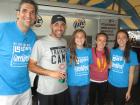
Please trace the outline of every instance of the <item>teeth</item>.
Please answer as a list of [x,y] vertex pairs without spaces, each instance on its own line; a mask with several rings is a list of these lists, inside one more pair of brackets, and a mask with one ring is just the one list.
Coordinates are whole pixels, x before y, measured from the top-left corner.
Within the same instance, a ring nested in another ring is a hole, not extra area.
[[29,21],[31,20],[26,20]]
[[60,34],[61,32],[62,31],[58,31],[56,32]]
[[28,18],[24,19],[27,21],[30,21],[30,19]]

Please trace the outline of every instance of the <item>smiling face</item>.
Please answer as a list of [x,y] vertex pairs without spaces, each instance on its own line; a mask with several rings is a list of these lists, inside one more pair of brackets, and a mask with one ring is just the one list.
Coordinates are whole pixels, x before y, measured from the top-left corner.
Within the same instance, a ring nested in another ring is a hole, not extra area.
[[96,41],[97,49],[98,50],[100,51],[103,50],[106,45],[107,39],[107,37],[103,34],[99,34],[97,37]]
[[20,10],[17,12],[17,19],[18,17],[17,23],[21,30],[24,29],[22,30],[30,28],[34,23],[36,19],[35,7],[32,5],[28,3],[23,3],[21,6]]
[[77,48],[83,48],[84,46],[84,45],[86,38],[84,33],[82,32],[77,32],[75,36],[75,43]]
[[66,26],[64,22],[60,21],[58,21],[53,24],[51,24],[52,34],[53,37],[57,38],[61,38],[63,35],[65,31]]
[[119,32],[117,35],[117,42],[119,46],[119,48],[124,49],[128,40],[128,38],[126,34],[122,32]]

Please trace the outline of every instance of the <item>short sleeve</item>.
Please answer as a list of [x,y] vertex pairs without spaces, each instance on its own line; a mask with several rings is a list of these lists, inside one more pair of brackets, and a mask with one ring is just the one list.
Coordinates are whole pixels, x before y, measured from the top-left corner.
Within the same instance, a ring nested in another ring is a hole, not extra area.
[[93,49],[89,48],[89,64],[90,64],[94,63],[92,57],[93,59],[92,54],[92,50]]
[[0,23],[0,41],[2,37],[5,29],[4,30],[5,24],[4,23]]
[[138,61],[137,54],[135,52],[131,51],[130,54],[130,65],[133,66],[138,65]]
[[30,58],[38,62],[40,60],[41,56],[42,49],[40,41],[36,41],[33,47],[32,52]]
[[66,56],[66,63],[68,64],[70,61],[70,51],[71,50],[67,49]]
[[112,60],[112,56],[113,50],[112,48],[110,51],[110,60]]

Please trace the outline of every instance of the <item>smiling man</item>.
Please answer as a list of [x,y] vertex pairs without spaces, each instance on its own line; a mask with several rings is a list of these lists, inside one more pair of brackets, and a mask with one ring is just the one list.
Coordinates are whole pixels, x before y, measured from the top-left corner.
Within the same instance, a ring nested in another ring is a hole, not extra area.
[[51,20],[51,24],[50,27],[52,31],[51,30],[51,34],[37,41],[34,46],[33,49],[29,62],[29,68],[31,71],[36,73],[39,74],[38,89],[37,87],[38,97],[40,105],[68,105],[68,102],[66,98],[68,98],[67,93],[67,86],[66,81],[64,81],[66,73],[65,74],[66,68],[66,48],[67,44],[65,39],[62,38],[63,35],[65,31],[66,25],[66,21],[64,17],[60,15],[54,15]]
[[16,22],[12,22],[0,23],[0,70],[0,105],[32,105],[31,94],[30,83],[29,79],[28,70],[27,66],[28,62],[31,52],[33,45],[36,39],[35,33],[29,28],[35,23],[33,22],[35,22],[38,9],[36,4],[34,1],[30,0],[22,0],[19,5],[19,7],[17,13],[17,20]]

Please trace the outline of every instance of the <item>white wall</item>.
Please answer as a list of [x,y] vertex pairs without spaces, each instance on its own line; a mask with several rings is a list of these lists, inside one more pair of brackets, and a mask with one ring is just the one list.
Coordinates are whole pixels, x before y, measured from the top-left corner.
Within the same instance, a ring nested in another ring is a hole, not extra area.
[[[84,29],[87,34],[87,36],[91,36],[91,39],[89,40],[88,41],[89,44],[87,44],[91,46],[92,44],[92,37],[93,39],[93,44],[95,41],[94,42],[95,36],[98,31],[98,26],[97,28],[98,24],[97,19],[85,19],[86,24],[84,28]],[[38,36],[45,36],[50,34],[51,32],[50,26],[51,18],[53,16],[43,16],[43,25],[40,27],[33,27],[33,29],[36,33]],[[74,30],[75,30],[73,26],[74,21],[78,18],[74,18],[66,17],[67,26],[64,36],[68,37],[69,38],[68,36],[71,36]]]
[[15,2],[8,2],[0,1],[0,22],[9,21],[17,20],[16,19],[16,15],[17,3]]
[[[0,22],[8,21],[12,21],[16,20],[16,10],[18,7],[18,2],[13,2],[7,1],[9,2],[0,1],[0,14],[1,12],[0,18]],[[48,35],[50,32],[50,27],[49,29],[50,24],[51,16],[43,16],[43,20],[44,22],[42,26],[43,27],[37,28],[33,28],[37,34],[37,35],[41,36]],[[96,19],[91,20],[87,19],[86,20],[86,25],[84,30],[86,31],[88,35],[94,35],[97,31],[97,23]],[[65,35],[71,35],[74,30],[73,25],[73,23],[76,18],[71,18],[67,17],[66,19],[67,23],[67,29]]]
[[[36,28],[37,27],[33,27],[34,31],[38,34],[36,35],[42,36],[47,35],[51,33],[50,27],[50,23],[51,19],[52,16],[43,16],[43,23],[42,27]],[[96,19],[91,19],[93,20],[89,19],[85,19],[86,23],[84,30],[85,30],[88,36],[95,35],[97,32],[97,24],[98,24]],[[65,35],[68,36],[72,35],[73,31],[75,30],[73,26],[74,21],[78,18],[74,18],[66,17],[67,26],[66,30]]]
[[[16,10],[18,7],[18,2],[13,2],[7,1],[3,2],[5,1],[0,1],[0,14],[1,12],[0,18],[0,22],[9,21],[17,20],[16,19]],[[95,18],[91,19],[85,19],[86,23],[84,30],[85,30],[88,36],[92,36],[93,44],[94,46],[95,40],[95,36],[97,32],[98,34],[98,23],[97,19],[93,19]],[[33,27],[33,30],[36,32],[37,36],[44,36],[50,34],[51,32],[50,28],[50,24],[51,16],[44,16],[43,14],[42,18],[43,16],[43,22],[44,20],[42,27],[37,28]],[[69,36],[73,34],[72,33],[75,29],[73,28],[73,24],[76,18],[74,18],[66,17],[67,24],[67,28],[65,34],[65,36]],[[112,47],[113,44],[111,43],[108,45]]]

